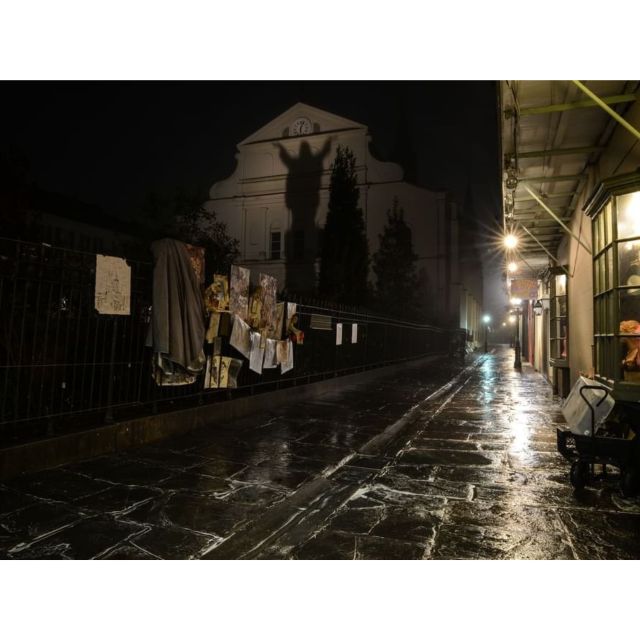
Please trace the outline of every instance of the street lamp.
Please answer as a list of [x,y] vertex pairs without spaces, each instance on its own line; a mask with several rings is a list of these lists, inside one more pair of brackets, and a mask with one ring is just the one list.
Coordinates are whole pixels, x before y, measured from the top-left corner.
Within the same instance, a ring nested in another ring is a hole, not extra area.
[[518,298],[512,298],[510,303],[514,306],[512,310],[515,315],[515,351],[514,368],[520,370],[522,369],[521,356],[521,351],[519,331],[520,320],[520,316],[522,312],[521,307],[522,300]]
[[508,249],[515,249],[515,248],[518,244],[518,238],[515,234],[511,233],[509,233],[503,238],[504,246]]
[[492,318],[488,315],[484,315],[482,319],[483,322],[485,326],[485,333],[484,350],[484,354],[488,353],[488,344],[487,337],[488,329],[488,325]]

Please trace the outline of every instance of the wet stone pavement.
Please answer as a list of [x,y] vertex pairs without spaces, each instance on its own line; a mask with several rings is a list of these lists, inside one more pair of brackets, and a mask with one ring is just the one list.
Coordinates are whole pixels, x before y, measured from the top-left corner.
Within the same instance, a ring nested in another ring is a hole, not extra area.
[[415,366],[368,383],[349,383],[340,391],[226,424],[219,424],[157,444],[15,479],[0,485],[0,557],[17,559],[94,558],[119,559],[255,558],[260,559],[543,559],[607,559],[640,557],[640,499],[622,499],[614,480],[575,493],[568,481],[568,464],[556,451],[555,426],[563,417],[546,381],[526,366],[521,374],[512,369],[513,350],[499,349],[487,356],[481,355],[463,371],[441,363]]

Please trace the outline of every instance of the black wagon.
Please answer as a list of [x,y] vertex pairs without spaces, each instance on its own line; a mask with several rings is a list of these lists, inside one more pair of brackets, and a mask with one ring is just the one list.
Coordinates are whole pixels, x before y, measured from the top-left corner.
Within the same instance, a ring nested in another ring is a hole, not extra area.
[[[588,406],[591,414],[591,430],[589,435],[579,435],[564,427],[557,428],[557,449],[571,464],[570,481],[574,488],[582,489],[596,478],[595,466],[600,465],[602,469],[600,476],[607,476],[607,465],[620,469],[620,487],[624,496],[632,496],[637,494],[640,487],[640,437],[629,438],[629,424],[637,424],[638,410],[625,403],[616,403],[615,411],[618,417],[622,416],[621,420],[614,422],[609,419],[596,433],[595,416],[595,409],[606,399],[610,392],[605,387],[588,385],[580,388],[580,396]],[[583,393],[589,389],[600,392],[601,396],[596,402],[594,407]]]

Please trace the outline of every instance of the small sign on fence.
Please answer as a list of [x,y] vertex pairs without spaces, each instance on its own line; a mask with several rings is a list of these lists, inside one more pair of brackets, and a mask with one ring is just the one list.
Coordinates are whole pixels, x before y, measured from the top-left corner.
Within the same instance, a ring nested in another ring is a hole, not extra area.
[[322,315],[316,314],[311,315],[310,325],[312,329],[319,330],[331,330],[332,326],[331,321],[331,316]]

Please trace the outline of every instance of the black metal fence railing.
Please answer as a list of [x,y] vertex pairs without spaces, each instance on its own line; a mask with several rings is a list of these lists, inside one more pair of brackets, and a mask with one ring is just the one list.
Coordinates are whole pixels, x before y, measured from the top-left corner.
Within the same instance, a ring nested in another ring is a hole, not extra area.
[[[238,388],[204,390],[202,375],[192,386],[158,387],[151,377],[151,352],[145,345],[151,314],[152,263],[128,259],[132,271],[130,316],[99,315],[94,309],[95,255],[39,244],[0,238],[0,435],[18,439],[26,437],[30,426],[36,429],[59,430],[83,423],[90,424],[201,403],[214,402],[256,392],[311,382],[432,354],[448,353],[451,333],[441,329],[359,312],[351,308],[293,299],[298,304],[299,328],[305,332],[304,345],[294,345],[294,369],[282,375],[279,369],[265,369],[261,376],[252,371],[245,360],[238,378]],[[311,315],[323,315],[330,318],[331,330],[311,329]],[[336,345],[336,323],[343,324],[343,345]],[[240,357],[225,340],[222,354]],[[351,340],[353,324],[357,324],[357,343]]]

